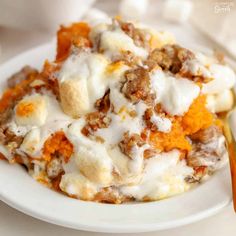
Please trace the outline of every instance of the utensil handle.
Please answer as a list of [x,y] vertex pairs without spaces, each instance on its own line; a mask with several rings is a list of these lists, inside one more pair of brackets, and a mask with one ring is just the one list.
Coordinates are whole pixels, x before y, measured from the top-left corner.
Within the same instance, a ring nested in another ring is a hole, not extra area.
[[236,213],[236,156],[235,141],[233,140],[234,141],[229,144],[229,158],[230,162],[231,178],[232,190],[233,200],[234,210]]
[[236,109],[232,110],[234,111],[231,111],[226,122],[225,123],[225,135],[227,140],[229,153],[230,168],[231,174],[232,193],[234,207],[235,213],[236,211],[236,140]]

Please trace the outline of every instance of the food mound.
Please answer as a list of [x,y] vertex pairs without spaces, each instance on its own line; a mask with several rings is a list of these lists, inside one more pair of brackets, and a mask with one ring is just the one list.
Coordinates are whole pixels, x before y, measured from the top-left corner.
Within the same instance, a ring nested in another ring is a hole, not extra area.
[[121,203],[129,201],[149,201],[158,200],[182,193],[223,166],[227,162],[228,156],[225,138],[222,131],[222,124],[218,114],[231,110],[233,103],[232,88],[235,82],[235,74],[225,63],[223,58],[215,55],[207,56],[201,53],[189,50],[176,44],[172,35],[166,32],[159,32],[146,26],[123,21],[115,18],[109,23],[102,23],[92,26],[83,22],[60,28],[57,34],[57,54],[54,62],[46,61],[41,72],[27,66],[8,79],[8,87],[3,94],[0,103],[0,145],[1,159],[24,165],[31,176],[48,187],[78,199],[111,203]]

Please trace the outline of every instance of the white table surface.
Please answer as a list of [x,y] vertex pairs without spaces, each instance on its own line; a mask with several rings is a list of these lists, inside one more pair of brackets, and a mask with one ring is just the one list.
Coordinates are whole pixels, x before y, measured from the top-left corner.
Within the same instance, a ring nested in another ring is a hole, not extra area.
[[[0,201],[0,236],[42,236],[40,235],[49,236],[53,235],[62,236],[66,235],[71,236],[77,235],[75,236],[83,235],[87,236],[94,235],[110,235],[108,234],[86,232],[69,229],[40,221],[15,210]],[[163,231],[139,234],[145,236],[152,235],[165,236],[169,235],[182,236],[212,236],[224,235],[231,236],[236,236],[236,214],[234,213],[232,205],[229,205],[218,214],[207,219],[185,226],[174,229]],[[51,38],[47,34],[36,32],[21,32],[21,31],[5,29],[0,27],[0,44],[1,48],[0,53],[0,64],[3,63],[15,55],[37,45],[47,42]],[[191,25],[187,24],[181,26],[175,25],[171,25],[164,23],[159,20],[157,22],[157,15],[156,8],[152,6],[152,10],[149,14],[148,19],[146,16],[145,21],[154,25],[161,29],[168,29],[174,33],[180,42],[186,45],[200,44],[206,46],[213,46],[210,42],[191,27]],[[115,11],[115,4],[104,3],[104,1],[100,1],[97,6],[112,13]]]

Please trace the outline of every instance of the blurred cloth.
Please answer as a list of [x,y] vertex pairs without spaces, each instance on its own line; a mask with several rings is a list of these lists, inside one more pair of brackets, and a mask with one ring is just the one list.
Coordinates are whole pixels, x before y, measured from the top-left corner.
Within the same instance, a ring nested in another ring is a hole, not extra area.
[[200,0],[198,1],[193,1],[194,5],[193,12],[191,16],[191,23],[197,28],[205,34],[213,39],[219,44],[223,47],[227,49],[228,52],[236,57],[236,32],[235,28],[236,20],[236,1],[232,0]]
[[68,24],[78,20],[83,16],[95,1],[96,0],[39,0],[35,1],[29,0],[0,0],[0,26],[8,27],[16,29],[30,30],[39,31],[45,31],[49,33],[54,33],[57,29],[59,24]]
[[[95,15],[99,15],[100,19],[104,17],[103,14],[94,14],[94,10],[88,14],[94,2],[96,2],[96,7],[103,10],[112,16],[117,15],[119,8],[120,0],[54,0],[39,0],[35,1],[29,0],[0,0],[0,48],[2,47],[2,58],[0,55],[0,61],[6,60],[3,57],[7,58],[13,54],[11,51],[20,52],[28,48],[23,44],[18,45],[20,41],[27,40],[29,48],[49,40],[54,36],[60,24],[68,24],[73,21],[77,21],[87,14],[94,19]],[[236,22],[236,0],[188,0],[193,4],[193,8],[190,19],[180,24],[174,24],[165,20],[162,14],[165,0],[149,0],[146,14],[142,17],[141,21],[150,24],[160,30],[168,30],[176,35],[179,43],[183,43],[184,46],[188,46],[193,43],[214,48],[219,46],[208,39],[209,37],[225,48],[236,57],[236,32],[234,29],[234,22]],[[11,45],[12,49],[7,49],[5,45]],[[178,0],[179,5],[181,0]],[[199,33],[200,30],[203,34]]]

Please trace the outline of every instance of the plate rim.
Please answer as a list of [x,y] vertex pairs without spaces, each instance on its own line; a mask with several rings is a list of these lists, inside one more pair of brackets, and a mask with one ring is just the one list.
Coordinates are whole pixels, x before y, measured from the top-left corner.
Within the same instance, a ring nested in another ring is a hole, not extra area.
[[204,219],[213,216],[222,210],[232,202],[231,200],[226,203],[216,208],[206,210],[208,211],[198,213],[194,216],[183,218],[174,222],[170,222],[165,224],[162,223],[162,226],[154,223],[141,226],[134,225],[121,228],[120,226],[109,226],[109,224],[101,226],[89,225],[81,224],[79,223],[76,225],[64,222],[44,216],[40,214],[34,214],[30,209],[25,209],[10,201],[3,197],[0,192],[0,200],[9,206],[18,211],[29,216],[42,221],[48,223],[55,225],[72,229],[86,231],[90,232],[105,233],[141,233],[158,231],[171,229],[176,228],[190,224]]

